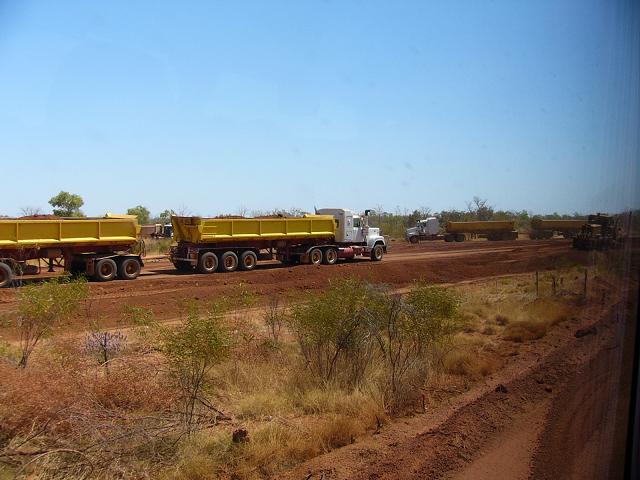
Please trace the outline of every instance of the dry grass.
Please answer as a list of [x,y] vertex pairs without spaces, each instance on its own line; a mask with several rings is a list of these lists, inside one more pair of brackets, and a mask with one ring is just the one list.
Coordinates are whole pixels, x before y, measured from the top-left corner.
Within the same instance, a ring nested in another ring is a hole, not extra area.
[[[467,388],[471,383],[500,369],[504,340],[522,342],[543,337],[550,327],[569,318],[571,303],[567,297],[536,299],[530,283],[501,280],[462,286],[465,331],[438,347],[441,354],[425,358],[426,368],[405,379],[404,409],[390,411],[384,380],[384,364],[375,358],[365,378],[354,386],[345,387],[319,381],[310,375],[292,335],[284,326],[277,342],[270,338],[261,314],[233,314],[229,320],[233,336],[232,355],[210,371],[211,388],[205,392],[205,399],[228,417],[188,436],[178,438],[179,426],[170,426],[177,403],[159,359],[152,349],[137,350],[132,344],[128,353],[110,364],[109,374],[78,350],[77,341],[55,342],[35,353],[32,364],[25,371],[0,362],[0,448],[19,444],[35,428],[45,426],[44,434],[38,437],[38,447],[53,448],[62,443],[83,449],[92,444],[121,435],[122,439],[109,443],[112,453],[89,451],[99,468],[90,476],[77,463],[78,459],[58,457],[38,466],[43,479],[56,471],[61,478],[145,477],[182,478],[197,480],[236,478],[259,479],[277,476],[279,472],[315,456],[350,443],[385,422],[414,408],[415,396],[426,392],[427,402],[447,400],[455,391],[451,385]],[[243,305],[256,303],[251,289],[241,284],[234,294]],[[250,441],[233,444],[232,433],[236,428],[247,428]],[[10,357],[10,348],[1,346],[0,356]]]
[[521,320],[523,321],[514,322],[508,325],[503,332],[503,338],[507,340],[520,343],[522,342],[534,340],[541,338],[547,334],[548,326],[545,322],[534,320]]
[[500,366],[499,356],[495,351],[495,346],[492,342],[476,337],[467,337],[460,334],[456,339],[451,349],[446,353],[442,359],[442,364],[444,372],[453,375],[463,376],[472,379],[477,379],[494,373]]

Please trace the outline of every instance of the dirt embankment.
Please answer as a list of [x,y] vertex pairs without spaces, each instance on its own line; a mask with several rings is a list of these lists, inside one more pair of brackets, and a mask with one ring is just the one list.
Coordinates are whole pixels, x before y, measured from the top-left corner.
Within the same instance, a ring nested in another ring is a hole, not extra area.
[[349,446],[314,459],[288,473],[285,479],[421,479],[425,478],[492,479],[621,478],[623,463],[623,444],[626,433],[626,420],[632,346],[627,340],[633,337],[635,322],[634,302],[622,297],[613,300],[613,306],[593,305],[586,309],[582,316],[557,325],[542,339],[523,346],[503,369],[469,391],[452,399],[450,403],[412,418],[398,421],[374,435]]

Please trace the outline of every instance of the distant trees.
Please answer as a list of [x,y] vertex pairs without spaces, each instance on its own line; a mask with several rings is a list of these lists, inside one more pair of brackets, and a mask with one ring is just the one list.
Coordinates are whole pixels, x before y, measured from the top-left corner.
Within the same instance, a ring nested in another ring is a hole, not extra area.
[[138,218],[138,223],[142,225],[150,223],[150,212],[147,208],[142,205],[138,205],[138,206],[128,209],[127,212],[128,215],[134,215]]
[[171,221],[171,216],[176,215],[175,211],[171,209],[167,209],[160,213],[158,217],[158,223],[165,224],[170,223]]
[[84,202],[81,196],[64,191],[60,191],[59,193],[50,199],[48,203],[53,207],[53,214],[57,216],[66,217],[83,217],[85,216],[81,209],[84,204]]

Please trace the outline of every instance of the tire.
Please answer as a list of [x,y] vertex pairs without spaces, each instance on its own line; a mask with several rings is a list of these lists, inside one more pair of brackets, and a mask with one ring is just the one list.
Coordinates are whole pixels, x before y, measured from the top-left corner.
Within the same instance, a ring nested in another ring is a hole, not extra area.
[[225,272],[232,272],[238,269],[239,263],[238,257],[235,253],[231,251],[227,251],[222,254],[220,258],[220,263],[219,267],[220,271]]
[[95,280],[102,282],[110,281],[116,278],[118,271],[116,263],[113,259],[109,258],[104,258],[99,260],[95,263],[94,274],[93,276]]
[[419,243],[419,237],[417,236],[413,236],[409,238],[409,242],[412,244],[416,244]]
[[326,265],[334,265],[338,260],[338,251],[334,248],[328,248],[324,251],[323,256],[323,263]]
[[375,244],[371,251],[371,260],[375,261],[379,261],[382,260],[384,253],[384,249],[382,245],[380,244]]
[[12,270],[8,264],[0,262],[0,288],[10,287],[13,279],[13,274]]
[[322,252],[319,248],[313,248],[309,253],[309,263],[313,265],[320,265],[322,262],[323,257]]
[[213,252],[206,252],[199,256],[198,263],[196,269],[198,273],[208,274],[212,274],[217,270],[219,265],[218,258]]
[[240,266],[241,270],[248,271],[255,269],[257,262],[257,255],[252,251],[247,250],[242,253],[240,257]]
[[452,234],[445,234],[444,237],[444,241],[447,242],[453,242],[454,240],[454,235]]
[[457,242],[461,242],[465,241],[466,238],[464,234],[456,234],[455,237],[455,241]]
[[118,264],[118,278],[124,280],[133,280],[137,278],[140,274],[141,270],[141,264],[137,258],[125,258]]

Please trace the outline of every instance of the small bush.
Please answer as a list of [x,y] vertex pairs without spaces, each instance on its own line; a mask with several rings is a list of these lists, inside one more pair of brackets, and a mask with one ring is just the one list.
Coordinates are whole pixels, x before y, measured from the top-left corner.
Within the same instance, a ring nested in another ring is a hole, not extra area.
[[519,343],[541,338],[547,334],[547,326],[544,322],[532,320],[523,320],[521,321],[513,322],[506,327],[503,332],[503,338],[507,340]]
[[88,296],[88,289],[85,281],[81,280],[69,281],[55,279],[41,284],[32,284],[22,287],[18,294],[18,312],[16,326],[20,334],[21,356],[19,363],[20,367],[26,367],[29,357],[40,340],[51,334],[55,327],[70,317],[80,306],[80,302]]
[[228,354],[230,347],[230,338],[228,333],[221,323],[223,308],[214,306],[204,314],[200,312],[196,304],[191,304],[186,316],[177,327],[161,327],[161,335],[163,342],[161,349],[167,360],[171,375],[181,392],[183,420],[188,431],[192,428],[197,408],[209,405],[203,398],[203,394],[208,384],[208,375],[213,366],[221,361]]
[[482,331],[482,334],[487,335],[493,335],[496,333],[496,329],[492,326],[491,325],[486,325]]
[[494,320],[497,325],[501,326],[505,326],[509,324],[510,322],[509,318],[505,315],[501,314],[496,314]]
[[310,371],[318,378],[325,382],[337,381],[343,384],[354,386],[362,379],[371,362],[373,351],[373,335],[370,317],[368,309],[381,298],[370,286],[359,280],[347,279],[331,283],[328,290],[321,295],[314,295],[308,303],[301,304],[295,307],[290,319],[291,329],[296,335],[301,352]]
[[483,354],[474,349],[466,347],[460,347],[448,353],[443,359],[443,363],[444,371],[450,374],[463,376],[473,378],[477,378],[489,375],[497,369],[497,363],[492,357],[487,354]]

